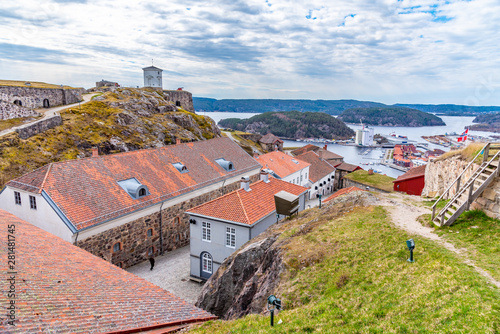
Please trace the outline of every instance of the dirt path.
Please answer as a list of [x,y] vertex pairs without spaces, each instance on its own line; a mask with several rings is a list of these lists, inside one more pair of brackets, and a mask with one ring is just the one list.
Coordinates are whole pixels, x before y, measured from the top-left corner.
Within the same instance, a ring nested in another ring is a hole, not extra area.
[[415,234],[437,242],[449,250],[459,255],[463,262],[473,267],[480,274],[485,277],[494,285],[500,289],[500,282],[496,280],[487,272],[478,266],[468,257],[466,249],[458,249],[451,243],[434,233],[433,229],[422,225],[417,219],[420,216],[424,214],[431,214],[431,209],[418,205],[418,203],[422,202],[422,198],[418,196],[413,196],[394,193],[383,196],[378,204],[386,207],[391,216],[392,220],[396,226],[407,231],[411,234]]

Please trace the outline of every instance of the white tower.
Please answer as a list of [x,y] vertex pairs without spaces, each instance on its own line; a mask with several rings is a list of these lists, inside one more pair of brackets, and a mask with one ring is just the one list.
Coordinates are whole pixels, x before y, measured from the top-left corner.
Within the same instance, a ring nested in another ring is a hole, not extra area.
[[144,86],[147,87],[158,87],[162,88],[162,72],[163,70],[154,66],[151,66],[143,68],[144,74]]

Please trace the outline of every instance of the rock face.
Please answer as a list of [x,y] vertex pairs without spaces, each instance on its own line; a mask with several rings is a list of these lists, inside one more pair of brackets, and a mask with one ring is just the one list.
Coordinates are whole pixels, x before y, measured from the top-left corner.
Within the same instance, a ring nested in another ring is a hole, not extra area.
[[13,118],[28,117],[37,116],[40,114],[39,113],[31,109],[17,105],[18,104],[11,103],[4,101],[0,100],[0,120],[12,119]]
[[[458,156],[453,156],[453,157],[443,160],[429,162],[425,170],[425,185],[421,196],[430,197],[439,197],[454,181],[467,166],[469,162],[462,159]],[[463,181],[467,180],[479,166],[474,163],[472,170],[466,172],[462,177]],[[451,188],[448,195],[445,199],[451,198],[456,192],[456,187]]]

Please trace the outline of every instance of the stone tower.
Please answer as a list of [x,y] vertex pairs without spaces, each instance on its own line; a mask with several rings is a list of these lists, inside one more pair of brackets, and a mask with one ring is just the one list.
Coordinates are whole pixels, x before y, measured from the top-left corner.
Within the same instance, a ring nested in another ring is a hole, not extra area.
[[144,86],[147,87],[157,87],[162,88],[162,72],[163,70],[154,66],[151,66],[143,68],[144,74]]

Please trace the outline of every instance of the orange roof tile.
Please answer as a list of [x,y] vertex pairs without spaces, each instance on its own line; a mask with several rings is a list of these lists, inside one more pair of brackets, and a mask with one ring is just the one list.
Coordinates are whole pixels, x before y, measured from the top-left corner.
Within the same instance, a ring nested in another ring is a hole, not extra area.
[[346,188],[343,188],[334,193],[326,199],[321,202],[325,203],[333,199],[342,195],[348,194],[348,193],[356,191],[366,191],[354,186]]
[[302,161],[298,160],[291,156],[279,151],[274,151],[269,153],[256,157],[257,162],[258,162],[265,168],[269,168],[277,175],[281,178],[283,178],[311,165],[310,164]]
[[308,188],[273,178],[269,176],[269,184],[261,180],[250,185],[250,191],[239,189],[211,201],[198,206],[186,212],[229,221],[251,225],[270,214],[276,210],[274,199],[274,195],[282,190],[297,196],[307,191]]
[[[149,282],[115,266],[67,242],[0,209],[0,237],[6,241],[9,233],[15,237],[15,255],[16,259],[14,269],[15,283],[16,327],[11,326],[4,321],[0,322],[0,333],[34,333],[46,332],[61,333],[97,333],[161,327],[165,328],[179,321],[204,321],[216,318],[209,313],[194,306]],[[9,282],[4,278],[1,284],[3,293],[0,298],[2,305],[7,305],[8,301]],[[7,242],[2,242],[0,248],[0,256],[6,260],[9,251]]]
[[291,152],[294,156],[297,156],[303,154],[307,152],[313,151],[317,153],[319,153],[319,151],[323,151],[323,158],[327,160],[336,159],[343,159],[343,157],[335,153],[312,144],[308,144]]
[[[46,192],[77,230],[83,229],[147,207],[182,194],[202,188],[210,184],[257,169],[261,166],[229,138],[218,138],[209,140],[168,146],[164,147],[89,158],[65,161],[51,164],[8,182],[7,186],[33,192]],[[135,178],[149,189],[150,195],[134,200],[117,182],[119,181]],[[235,171],[227,171],[214,161],[219,158],[223,158],[234,163]],[[180,173],[171,163],[182,162],[190,172]]]
[[324,160],[321,160],[316,152],[310,151],[297,156],[295,157],[298,159],[306,162],[311,164],[309,171],[308,179],[314,183],[318,181],[324,177],[335,172],[335,168],[331,164]]
[[347,171],[352,172],[357,170],[361,170],[364,169],[360,167],[360,166],[347,163],[343,162],[342,163],[335,165],[335,168],[339,170]]

